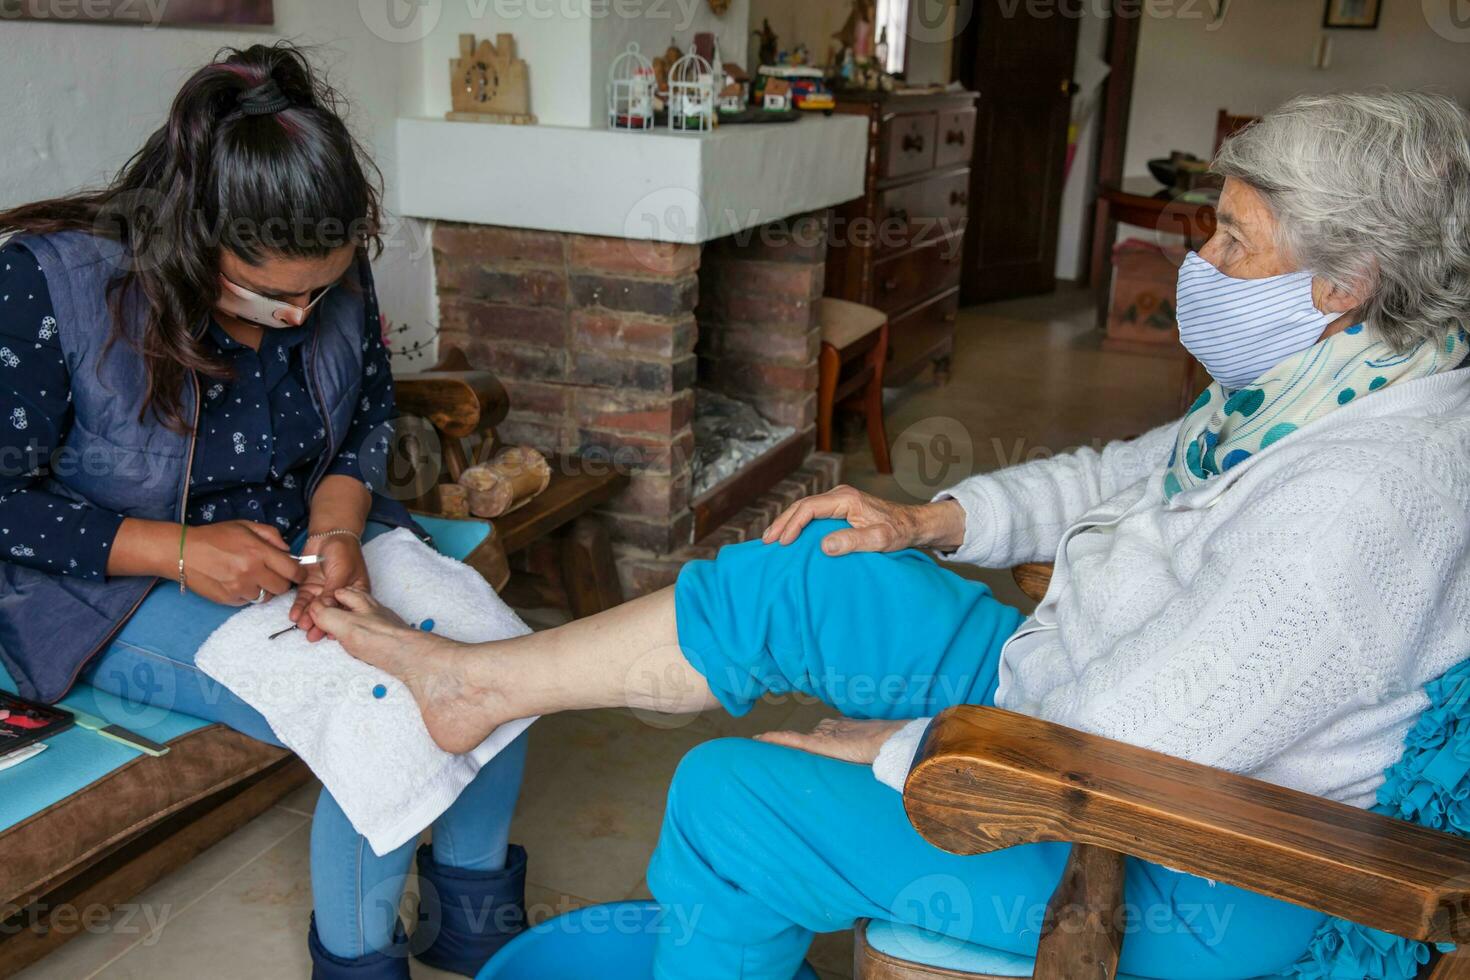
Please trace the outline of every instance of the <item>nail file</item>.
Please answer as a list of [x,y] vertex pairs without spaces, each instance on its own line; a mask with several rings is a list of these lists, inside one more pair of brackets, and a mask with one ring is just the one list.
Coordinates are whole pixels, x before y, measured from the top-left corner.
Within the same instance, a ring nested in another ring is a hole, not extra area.
[[129,730],[68,706],[68,710],[74,715],[75,724],[79,727],[89,730],[151,756],[161,756],[169,752],[169,747],[155,742]]
[[47,742],[41,741],[24,747],[12,753],[0,757],[0,771],[11,768],[37,755],[47,748]]

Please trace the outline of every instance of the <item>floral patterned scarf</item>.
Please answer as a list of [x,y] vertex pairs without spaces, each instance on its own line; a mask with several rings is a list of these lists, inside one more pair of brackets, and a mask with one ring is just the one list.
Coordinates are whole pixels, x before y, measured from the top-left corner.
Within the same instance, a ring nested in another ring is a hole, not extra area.
[[1166,501],[1230,469],[1284,437],[1363,395],[1402,381],[1425,377],[1459,366],[1467,352],[1467,334],[1460,326],[1449,329],[1439,342],[1422,341],[1405,353],[1397,353],[1385,342],[1358,323],[1281,362],[1243,388],[1229,393],[1216,381],[1200,394],[1181,422],[1163,483]]

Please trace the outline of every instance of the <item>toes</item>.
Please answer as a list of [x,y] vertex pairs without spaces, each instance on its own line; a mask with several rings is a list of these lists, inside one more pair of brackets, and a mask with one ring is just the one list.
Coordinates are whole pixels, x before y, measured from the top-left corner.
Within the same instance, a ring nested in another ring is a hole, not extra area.
[[341,608],[329,607],[319,603],[312,608],[313,627],[334,636],[347,646],[347,634],[351,632],[355,617],[354,613]]
[[354,612],[363,613],[376,609],[379,604],[368,594],[360,590],[352,588],[345,588],[335,591],[334,596],[341,604]]

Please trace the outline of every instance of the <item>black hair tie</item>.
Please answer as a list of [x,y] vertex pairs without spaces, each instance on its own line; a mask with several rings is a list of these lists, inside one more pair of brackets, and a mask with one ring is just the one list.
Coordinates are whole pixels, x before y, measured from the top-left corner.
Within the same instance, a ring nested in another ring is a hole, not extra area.
[[282,92],[274,79],[269,79],[262,84],[241,92],[237,99],[238,106],[244,114],[254,116],[274,114],[288,108],[291,104],[289,100]]

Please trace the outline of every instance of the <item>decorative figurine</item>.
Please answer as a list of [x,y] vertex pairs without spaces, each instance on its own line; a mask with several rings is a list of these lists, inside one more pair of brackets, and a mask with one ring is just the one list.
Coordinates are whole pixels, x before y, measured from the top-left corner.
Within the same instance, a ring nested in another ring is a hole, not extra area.
[[648,130],[654,127],[655,74],[651,62],[641,54],[637,42],[631,42],[624,53],[615,58],[609,71],[608,94],[608,126],[613,129]]
[[495,43],[483,39],[476,46],[474,34],[460,34],[460,58],[450,59],[450,74],[452,111],[445,114],[448,120],[522,124],[536,123],[536,117],[529,112],[529,91],[528,68],[525,62],[517,58],[514,35],[499,33]]
[[833,35],[844,47],[853,51],[856,59],[860,63],[872,57],[873,53],[873,27],[875,18],[872,0],[853,0],[852,8],[842,28]]
[[753,32],[759,38],[758,57],[758,67],[777,64],[779,51],[778,38],[771,26],[768,19],[763,19],[761,30]]
[[690,53],[672,64],[669,69],[668,124],[670,129],[683,132],[708,132],[715,126],[714,108],[716,92],[713,69],[709,62],[695,53]]

